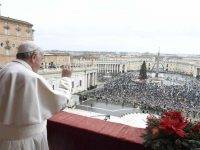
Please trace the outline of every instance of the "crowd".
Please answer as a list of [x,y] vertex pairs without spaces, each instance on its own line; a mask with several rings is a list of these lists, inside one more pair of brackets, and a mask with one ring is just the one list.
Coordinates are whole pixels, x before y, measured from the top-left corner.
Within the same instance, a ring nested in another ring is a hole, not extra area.
[[138,79],[138,72],[129,72],[123,74],[108,82],[104,84],[104,86],[91,91],[86,93],[85,97],[94,99],[97,101],[108,103],[112,103],[131,106],[135,107],[139,106],[142,110],[154,112],[159,113],[166,110],[180,110],[184,112],[188,116],[195,118],[200,117],[200,81],[192,77],[188,76],[173,74],[162,74],[162,78],[160,78],[159,82],[156,80],[151,80],[152,73],[148,75],[148,80],[144,82],[140,82]]

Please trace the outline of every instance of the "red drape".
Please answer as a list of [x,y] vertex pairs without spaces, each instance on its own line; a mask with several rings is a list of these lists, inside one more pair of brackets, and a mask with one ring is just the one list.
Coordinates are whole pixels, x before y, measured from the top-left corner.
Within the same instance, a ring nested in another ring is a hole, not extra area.
[[[141,135],[144,131],[144,129],[136,128],[131,127],[126,125],[120,124],[92,118],[82,116],[65,112],[62,112],[57,114],[50,119],[49,118],[47,126],[48,132],[48,139],[50,150],[143,150],[144,148],[142,144],[142,140]],[[136,117],[132,119],[137,119]]]

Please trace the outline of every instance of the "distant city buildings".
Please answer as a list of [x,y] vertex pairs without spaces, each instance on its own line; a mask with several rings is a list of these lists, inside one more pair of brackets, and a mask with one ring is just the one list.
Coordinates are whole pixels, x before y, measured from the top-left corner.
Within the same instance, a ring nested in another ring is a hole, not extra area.
[[[97,70],[98,74],[109,74],[107,73],[113,74],[126,72],[131,71],[138,71],[140,68],[143,61],[145,61],[147,66],[147,70],[151,72],[156,72],[157,65],[156,62],[156,56],[152,54],[153,55],[143,55],[141,54],[140,56],[132,55],[120,56],[122,55],[114,56],[102,56],[97,59]],[[174,58],[173,56],[161,56],[160,59],[158,67],[160,72],[176,73],[188,75],[193,76],[195,77],[200,75],[200,66],[199,61],[200,63],[200,58],[192,57],[178,57]]]
[[75,68],[96,67],[97,76],[98,75],[115,75],[121,73],[133,71],[139,71],[140,68],[143,61],[147,62],[146,63],[147,71],[152,72],[156,72],[156,69],[158,66],[159,72],[177,73],[180,74],[188,75],[196,77],[200,75],[200,67],[199,63],[200,61],[200,57],[186,57],[182,57],[184,56],[178,57],[174,55],[161,55],[159,59],[159,66],[156,62],[157,58],[155,54],[149,54],[151,53],[145,54],[139,54],[125,55],[113,53],[107,52],[109,53],[103,52],[102,54],[98,52],[86,52],[82,52],[81,54],[78,52],[69,52],[72,54],[68,54],[68,52],[57,54],[60,52],[55,53],[51,53],[49,50],[49,52],[45,54],[44,65],[43,63],[44,68],[56,68],[62,65],[67,64],[71,64],[72,67]]

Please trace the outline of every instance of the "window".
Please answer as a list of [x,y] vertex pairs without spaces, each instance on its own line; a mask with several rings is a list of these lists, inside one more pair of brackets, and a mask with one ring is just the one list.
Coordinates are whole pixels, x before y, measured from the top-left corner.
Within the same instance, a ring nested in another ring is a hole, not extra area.
[[20,29],[19,25],[17,25],[16,30],[16,35],[19,36],[20,36],[21,27]]
[[9,27],[7,22],[5,22],[4,25],[4,34],[8,35],[9,34],[8,29],[9,31]]
[[5,49],[5,55],[7,56],[11,55],[10,49]]
[[28,28],[26,29],[27,37],[31,36],[31,28]]

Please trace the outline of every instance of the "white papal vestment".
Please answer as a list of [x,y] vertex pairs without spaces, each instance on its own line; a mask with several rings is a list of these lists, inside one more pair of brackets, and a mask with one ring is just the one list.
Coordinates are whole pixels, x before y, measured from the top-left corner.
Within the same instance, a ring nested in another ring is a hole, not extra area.
[[7,65],[7,66],[0,70],[0,150],[48,150],[47,136],[46,129],[46,123],[47,119],[57,112],[65,108],[67,104],[71,97],[71,82],[70,78],[66,77],[61,78],[60,83],[60,90],[58,91],[53,90],[49,83],[41,76],[33,72],[30,66],[26,62],[17,59]]

